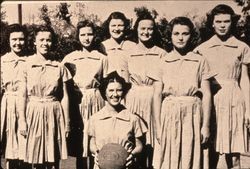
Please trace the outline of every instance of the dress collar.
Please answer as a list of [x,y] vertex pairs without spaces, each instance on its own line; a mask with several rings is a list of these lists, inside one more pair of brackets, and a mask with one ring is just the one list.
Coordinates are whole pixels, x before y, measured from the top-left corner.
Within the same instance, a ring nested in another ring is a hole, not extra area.
[[125,41],[123,41],[119,44],[112,38],[109,39],[105,41],[105,46],[106,50],[117,50],[115,49],[122,50],[123,48],[123,46]]
[[188,52],[185,56],[181,56],[175,51],[173,50],[165,56],[164,60],[167,62],[173,62],[181,60],[190,61],[197,62],[200,60],[197,58],[197,54],[196,54],[192,52]]
[[5,63],[6,62],[19,62],[20,61],[25,62],[25,57],[21,57],[17,55],[13,52],[9,52],[7,55],[7,56],[3,62]]
[[50,60],[46,60],[46,59],[41,57],[41,56],[34,54],[36,55],[34,55],[29,58],[32,58],[31,63],[32,67],[38,67],[43,66],[41,67],[48,66],[58,67],[59,62]]
[[123,107],[123,108],[119,113],[117,112],[111,107],[107,105],[103,108],[104,110],[99,118],[101,120],[103,120],[108,119],[113,117],[114,118],[115,118],[126,121],[130,121],[130,117],[129,113],[125,107]]
[[208,44],[212,44],[208,47],[212,48],[218,46],[224,46],[234,48],[238,48],[237,40],[234,36],[230,36],[226,41],[222,41],[217,37],[219,36],[215,35],[210,39],[210,43]]
[[76,51],[74,54],[75,56],[73,60],[77,60],[88,59],[100,60],[100,54],[95,50],[90,51],[90,52],[86,50],[81,50],[83,51],[78,50],[80,51]]

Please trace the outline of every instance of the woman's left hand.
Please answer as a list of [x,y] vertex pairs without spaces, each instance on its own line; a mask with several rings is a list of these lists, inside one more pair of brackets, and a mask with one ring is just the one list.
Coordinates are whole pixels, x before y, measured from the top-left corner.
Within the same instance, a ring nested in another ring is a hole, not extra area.
[[68,125],[66,125],[65,132],[65,137],[68,138],[69,136],[70,130],[70,126]]
[[[245,116],[245,121],[244,119],[245,123],[244,121],[246,127],[249,128],[250,128],[250,115],[248,114],[246,115]],[[246,113],[247,113],[247,112],[246,111]]]
[[126,160],[127,162],[126,163],[126,167],[130,166],[131,165],[132,165],[134,159],[134,155],[131,153],[130,153]]
[[202,126],[201,131],[201,144],[206,144],[207,143],[210,136],[210,132],[209,127],[205,126]]

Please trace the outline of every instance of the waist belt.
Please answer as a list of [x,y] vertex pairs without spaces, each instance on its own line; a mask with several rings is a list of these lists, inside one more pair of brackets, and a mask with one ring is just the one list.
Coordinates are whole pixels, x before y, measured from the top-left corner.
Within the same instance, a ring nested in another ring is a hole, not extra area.
[[28,97],[29,101],[42,102],[49,102],[58,101],[58,99],[57,98],[52,96],[42,97],[32,96],[30,96]]
[[193,103],[201,101],[200,98],[199,98],[195,96],[168,96],[164,98],[164,101],[170,101],[178,103],[183,103],[181,102],[186,103]]

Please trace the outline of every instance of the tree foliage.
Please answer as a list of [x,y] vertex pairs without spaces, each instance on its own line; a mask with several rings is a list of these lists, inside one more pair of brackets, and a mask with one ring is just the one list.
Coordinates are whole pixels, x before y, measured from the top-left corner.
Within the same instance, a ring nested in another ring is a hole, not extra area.
[[6,15],[6,11],[4,10],[3,9],[1,5],[0,6],[0,29],[1,27],[0,32],[0,45],[1,47],[0,52],[0,56],[6,53],[8,49],[7,38],[6,33],[7,35],[7,28],[8,24],[7,22],[3,22],[4,18],[5,20]]

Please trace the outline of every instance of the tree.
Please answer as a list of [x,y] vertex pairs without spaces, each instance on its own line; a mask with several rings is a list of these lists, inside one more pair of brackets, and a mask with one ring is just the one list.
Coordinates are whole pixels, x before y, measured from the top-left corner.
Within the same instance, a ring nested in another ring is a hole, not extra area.
[[239,23],[239,30],[241,33],[241,39],[249,45],[250,45],[250,0],[235,0],[235,1],[238,5],[242,7],[242,18]]
[[7,36],[7,29],[8,23],[3,21],[5,19],[6,15],[6,10],[5,12],[0,4],[0,28],[1,28],[0,31],[0,44],[1,48],[0,52],[0,56],[4,55],[7,51],[8,50],[8,46],[7,41],[8,43]]
[[43,21],[44,21],[46,25],[51,26],[51,21],[49,16],[47,4],[46,6],[45,4],[39,9],[41,13],[40,12],[39,18]]

